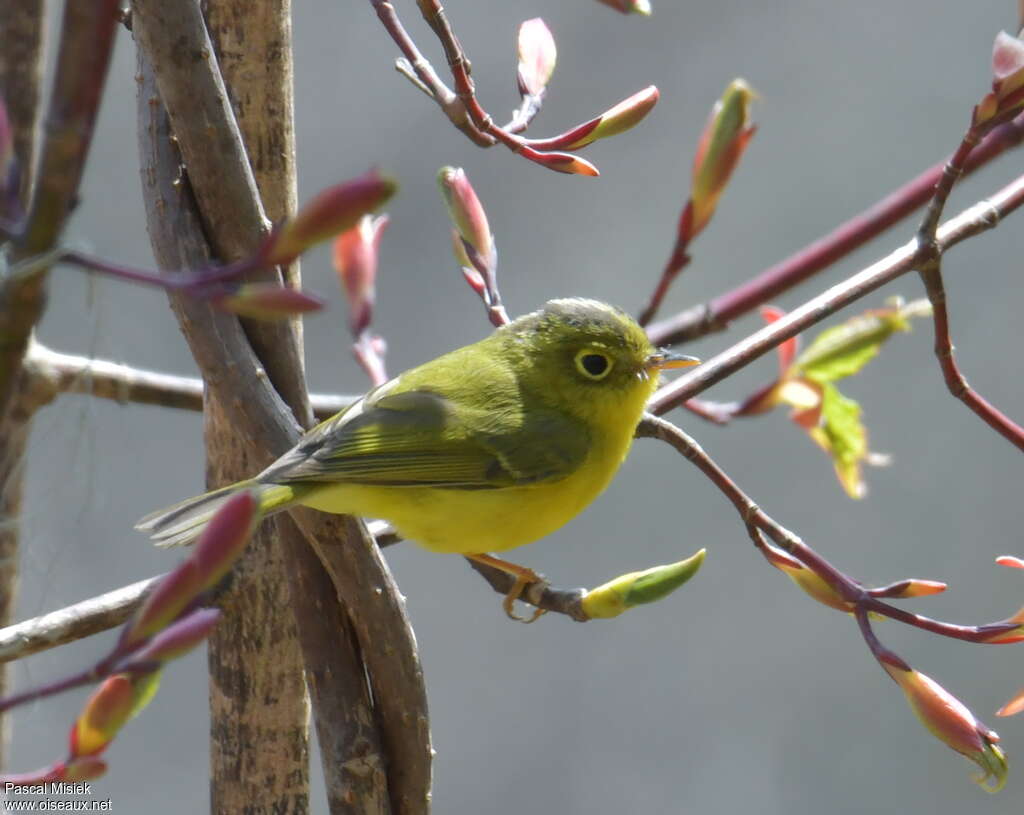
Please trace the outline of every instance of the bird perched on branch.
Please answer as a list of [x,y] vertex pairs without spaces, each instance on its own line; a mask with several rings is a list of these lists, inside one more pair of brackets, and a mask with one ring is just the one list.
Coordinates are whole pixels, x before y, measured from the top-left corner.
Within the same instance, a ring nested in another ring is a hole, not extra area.
[[296,446],[255,477],[187,500],[143,518],[136,526],[164,546],[188,543],[198,536],[215,511],[237,491],[253,490],[264,515],[301,505],[328,512],[386,519],[402,535],[433,551],[461,554],[512,574],[517,582],[505,599],[504,609],[513,617],[512,604],[527,584],[541,579],[531,570],[486,554],[534,542],[567,523],[605,489],[627,454],[644,407],[657,386],[659,370],[697,364],[697,359],[653,348],[642,328],[625,312],[596,300],[556,299],[502,327],[488,337],[400,374],[305,434]]

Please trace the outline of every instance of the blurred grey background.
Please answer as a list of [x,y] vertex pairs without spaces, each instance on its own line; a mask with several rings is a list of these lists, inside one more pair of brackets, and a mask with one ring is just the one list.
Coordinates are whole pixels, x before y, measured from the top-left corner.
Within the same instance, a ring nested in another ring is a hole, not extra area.
[[[731,78],[742,75],[760,92],[759,131],[666,307],[666,314],[726,291],[836,225],[953,149],[989,79],[989,54],[995,32],[1016,26],[1015,2],[934,0],[656,2],[652,19],[626,18],[588,0],[500,3],[451,0],[446,7],[473,64],[481,100],[500,119],[516,104],[514,39],[519,21],[543,15],[558,41],[559,61],[535,135],[558,133],[650,83],[661,88],[661,103],[638,129],[586,151],[603,173],[599,180],[558,176],[502,151],[476,149],[391,67],[396,51],[367,3],[296,3],[295,29],[300,198],[378,164],[402,181],[382,251],[376,329],[389,340],[388,368],[395,373],[487,333],[482,310],[456,271],[434,175],[443,163],[465,167],[488,212],[501,254],[500,286],[513,315],[560,295],[588,295],[638,309],[660,271],[687,188],[692,152],[710,106]],[[606,495],[558,535],[514,554],[561,586],[587,585],[708,548],[706,567],[678,596],[611,622],[580,625],[553,616],[527,627],[505,620],[497,597],[461,560],[403,545],[387,551],[416,627],[428,684],[436,746],[435,811],[455,815],[533,811],[695,813],[1020,813],[1024,782],[1016,770],[1003,794],[989,798],[969,781],[974,768],[926,734],[865,648],[851,620],[811,602],[753,552],[731,508],[693,468],[666,447],[641,440]],[[723,429],[675,415],[762,506],[848,572],[870,583],[914,576],[950,581],[950,592],[909,606],[960,623],[1008,616],[1024,599],[1021,575],[992,564],[999,553],[1021,554],[1021,455],[946,394],[930,350],[931,326],[919,323],[843,390],[862,402],[873,449],[894,454],[891,468],[868,471],[870,497],[858,503],[845,497],[823,455],[780,412]],[[199,415],[65,397],[38,415],[29,458],[20,617],[28,617],[167,569],[176,556],[153,550],[131,525],[142,513],[202,490],[203,456]],[[198,653],[170,670],[153,705],[123,732],[108,753],[112,771],[93,788],[120,813],[203,812],[208,805],[205,658]],[[1021,217],[1018,213],[996,231],[954,250],[945,266],[959,358],[971,382],[1012,416],[1024,418],[1019,342]],[[61,270],[52,277],[52,301],[39,335],[51,347],[184,374],[196,370],[161,294]],[[122,31],[71,242],[125,263],[151,264],[137,179],[133,45]],[[1024,754],[1024,718],[996,721],[992,713],[1024,682],[1022,650],[973,646],[882,623],[881,638],[1000,730],[1013,768]],[[348,350],[344,306],[324,248],[303,259],[305,286],[331,299],[331,309],[306,321],[309,382],[318,391],[359,391],[366,385]],[[82,693],[22,709],[15,718],[13,767],[25,770],[60,757]],[[778,302],[789,309],[907,240],[914,226],[909,222]],[[15,670],[20,687],[68,672],[110,644],[110,635],[20,663]],[[961,185],[949,206],[953,214],[1019,174],[1024,153],[1014,152]],[[772,358],[710,391],[712,398],[737,398],[775,373]],[[709,356],[760,325],[752,316],[686,350]],[[444,63],[411,2],[399,2],[398,12],[439,69]],[[889,295],[921,296],[919,281],[909,276],[862,303],[873,308]],[[319,787],[313,811],[326,811]]]

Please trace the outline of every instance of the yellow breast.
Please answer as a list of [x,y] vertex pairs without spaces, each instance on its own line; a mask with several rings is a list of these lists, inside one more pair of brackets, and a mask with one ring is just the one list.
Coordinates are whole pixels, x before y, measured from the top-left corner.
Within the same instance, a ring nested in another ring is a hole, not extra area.
[[629,449],[633,434],[631,426],[628,433],[617,433],[594,446],[582,465],[570,475],[557,481],[525,486],[476,490],[445,489],[430,487],[399,487],[325,484],[302,497],[303,504],[322,511],[353,514],[371,518],[382,518],[392,523],[402,536],[434,551],[467,554],[506,550],[536,541],[564,525],[579,513],[607,487]]

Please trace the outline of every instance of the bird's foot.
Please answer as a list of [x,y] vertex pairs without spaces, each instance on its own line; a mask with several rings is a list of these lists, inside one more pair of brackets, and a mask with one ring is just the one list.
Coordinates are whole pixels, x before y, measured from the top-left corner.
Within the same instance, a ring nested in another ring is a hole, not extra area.
[[479,563],[492,567],[512,576],[515,581],[504,597],[502,607],[509,618],[524,623],[532,623],[545,613],[545,609],[535,607],[530,617],[519,616],[514,607],[515,602],[521,598],[524,591],[527,587],[536,584],[548,585],[548,581],[541,575],[533,570],[487,554],[473,554],[466,557]]

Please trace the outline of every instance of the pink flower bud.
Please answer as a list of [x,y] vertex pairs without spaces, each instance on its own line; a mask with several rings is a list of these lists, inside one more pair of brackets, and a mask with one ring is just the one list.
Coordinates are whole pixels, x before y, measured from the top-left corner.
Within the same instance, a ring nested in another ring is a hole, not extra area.
[[495,267],[495,249],[492,235],[485,211],[463,169],[445,166],[438,171],[438,183],[448,209],[451,220],[459,236],[475,250],[490,269]]
[[163,577],[147,596],[123,631],[120,642],[121,647],[126,648],[138,644],[162,629],[177,617],[197,596],[203,589],[203,581],[194,561],[190,559],[183,562],[172,571]]
[[289,263],[308,248],[355,226],[362,216],[379,208],[397,191],[397,182],[381,175],[378,171],[373,170],[360,177],[324,190],[299,210],[294,218],[279,225],[272,233],[261,251],[261,259],[266,266]]
[[1019,39],[1001,31],[997,36],[994,43],[992,58],[993,90],[1000,100],[1004,100],[1011,94],[1024,87],[1024,43]]
[[269,321],[285,319],[300,314],[320,310],[325,303],[318,297],[305,292],[275,283],[254,282],[243,284],[229,293],[213,296],[210,301],[218,308],[247,318]]
[[557,53],[555,43],[551,32],[541,18],[534,18],[521,23],[518,35],[518,79],[520,94],[538,96],[543,93],[555,68]]
[[256,499],[250,491],[243,491],[231,497],[217,512],[206,525],[195,546],[191,558],[196,564],[203,590],[216,585],[231,568],[241,555],[255,526],[260,519]]
[[744,80],[736,79],[731,82],[714,106],[698,146],[694,159],[690,202],[684,211],[679,230],[681,240],[688,242],[703,230],[714,213],[719,199],[756,129],[750,122],[750,103],[757,96]]
[[924,726],[937,738],[978,765],[983,772],[974,779],[991,793],[997,791],[1006,783],[1007,767],[1005,756],[997,744],[999,736],[977,719],[965,705],[929,677],[910,668],[904,663],[880,659],[882,666],[897,683],[906,696],[912,710]]
[[221,610],[210,608],[200,608],[174,622],[155,636],[143,647],[134,653],[119,670],[125,670],[128,666],[141,665],[148,663],[163,663],[183,656],[201,643],[206,639],[221,616]]
[[333,263],[347,297],[350,311],[350,328],[353,335],[357,337],[370,325],[375,297],[375,280],[377,275],[379,247],[383,233],[389,222],[387,214],[374,218],[367,215],[362,217],[357,225],[339,235],[334,242]]

